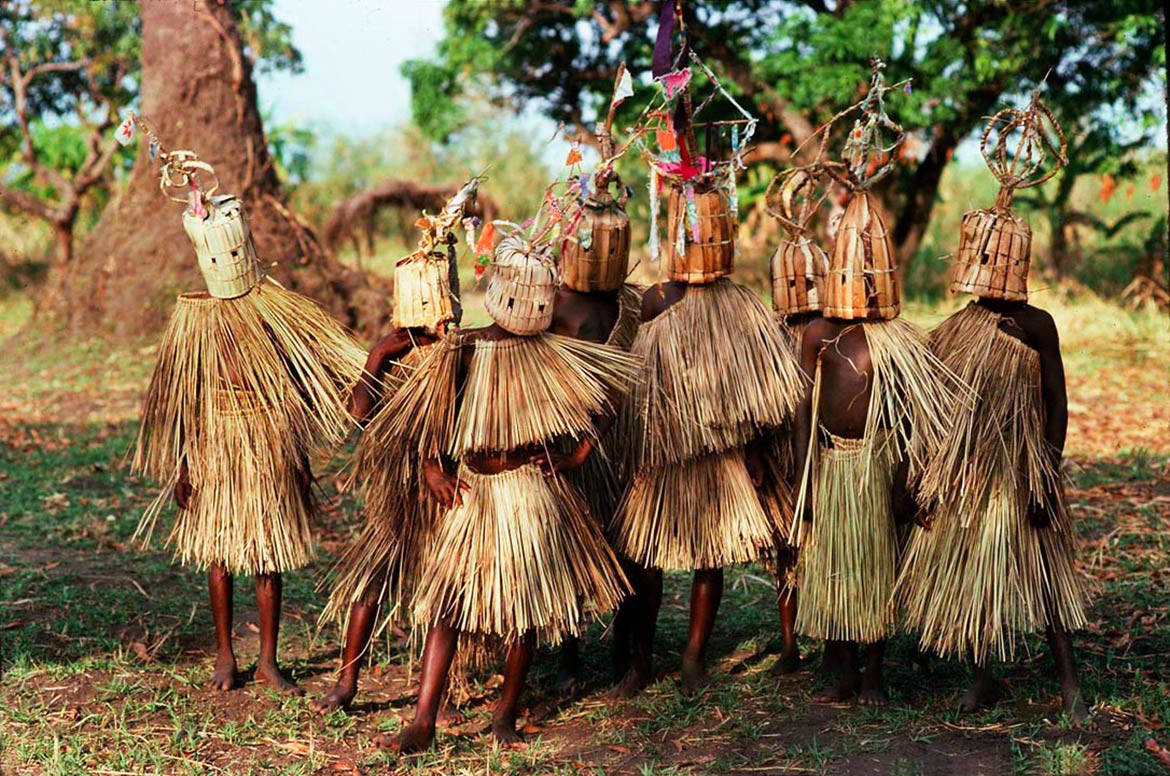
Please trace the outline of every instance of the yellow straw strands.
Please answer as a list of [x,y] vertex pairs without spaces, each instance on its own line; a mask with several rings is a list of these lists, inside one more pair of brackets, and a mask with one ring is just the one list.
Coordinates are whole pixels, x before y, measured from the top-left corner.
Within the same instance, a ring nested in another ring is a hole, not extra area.
[[606,345],[628,351],[632,346],[640,325],[642,288],[633,284],[624,284],[620,289],[618,294],[619,310],[619,317],[606,341]]
[[645,468],[636,475],[619,509],[610,532],[615,549],[644,566],[671,570],[714,568],[758,559],[773,548],[781,531],[779,516],[765,511],[748,474],[741,449],[734,449],[684,462]]
[[456,459],[473,451],[506,451],[532,444],[542,444],[561,436],[576,437],[593,432],[595,415],[615,411],[612,396],[627,393],[636,375],[636,359],[620,349],[547,333],[526,337],[514,337],[499,341],[476,341],[450,451]]
[[448,512],[440,524],[421,579],[416,614],[417,622],[450,621],[456,629],[472,634],[496,636],[508,643],[534,628],[544,643],[556,644],[567,635],[577,635],[588,616],[613,610],[630,589],[616,558],[582,499],[559,478],[547,478],[539,467],[528,465],[498,474],[484,476],[461,466],[459,477],[470,486],[459,505]]
[[894,621],[891,597],[896,575],[897,543],[890,493],[898,456],[895,438],[886,430],[865,439],[847,439],[825,434],[826,441],[810,445],[814,469],[812,525],[803,527],[804,536],[797,572],[801,596],[795,625],[798,632],[814,638],[872,643],[888,637],[893,632]]
[[[957,411],[944,454],[932,462],[925,479],[937,504],[931,531],[916,530],[909,543],[896,593],[908,626],[921,632],[921,644],[943,656],[966,656],[983,665],[991,657],[1011,659],[1020,633],[1036,632],[1057,618],[1069,630],[1086,624],[1084,587],[1073,561],[1075,535],[1067,514],[1054,455],[1043,436],[1043,415],[1038,354],[997,327],[1001,316],[972,304],[946,321],[931,337],[933,347],[979,394],[975,411]],[[1028,509],[1035,502],[1046,510],[1052,524],[1039,529],[1029,522]]]
[[342,439],[352,424],[345,410],[345,398],[361,374],[365,354],[338,323],[314,303],[268,280],[241,297],[223,301],[202,293],[181,295],[160,345],[158,358],[144,402],[141,425],[132,468],[167,485],[143,517],[136,536],[147,541],[184,463],[194,490],[192,509],[181,511],[171,538],[183,560],[201,565],[222,561],[235,573],[264,573],[296,567],[306,561],[310,539],[307,526],[309,482],[306,457],[314,441],[333,443]]
[[745,445],[763,429],[778,427],[790,418],[806,383],[791,351],[782,338],[772,314],[750,290],[722,278],[708,285],[687,287],[685,297],[653,321],[642,325],[631,351],[643,361],[644,380],[637,384],[623,414],[622,424],[629,429],[630,470],[679,462]]

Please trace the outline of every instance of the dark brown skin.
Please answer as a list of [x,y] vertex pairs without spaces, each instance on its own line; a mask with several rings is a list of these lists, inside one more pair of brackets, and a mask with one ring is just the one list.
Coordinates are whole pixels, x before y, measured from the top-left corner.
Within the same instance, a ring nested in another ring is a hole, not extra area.
[[[458,632],[450,623],[439,620],[431,625],[423,653],[419,695],[414,718],[393,743],[403,753],[425,750],[433,743],[440,702],[457,646]],[[530,445],[504,452],[481,452],[469,454],[461,462],[479,474],[497,474],[531,464],[539,465],[548,477],[580,466],[593,448],[592,442],[584,437],[568,455]],[[523,737],[515,728],[519,703],[535,648],[535,634],[530,632],[509,646],[505,666],[505,679],[500,698],[493,712],[492,733],[498,742],[508,744],[522,741]],[[423,462],[424,478],[433,495],[446,508],[460,504],[468,486],[457,477],[455,462],[429,458]],[[462,395],[462,383],[470,367],[475,341],[500,341],[516,336],[495,324],[483,328],[464,331],[458,394]]]
[[[352,391],[348,405],[349,413],[360,423],[367,421],[381,398],[382,381],[398,361],[405,357],[412,349],[434,343],[439,337],[424,327],[395,328],[370,349],[362,378]],[[312,708],[322,714],[349,707],[357,691],[361,660],[368,650],[370,638],[376,623],[379,603],[376,596],[353,604],[348,619],[342,657],[342,666],[335,684],[325,696],[310,702]]]
[[[1005,333],[1021,341],[1037,352],[1040,364],[1042,397],[1045,410],[1045,436],[1054,457],[1054,464],[1059,467],[1067,431],[1068,412],[1065,377],[1057,329],[1050,314],[1027,303],[993,299],[978,299],[975,303],[1002,316],[999,327]],[[1061,689],[1063,710],[1078,727],[1088,719],[1089,711],[1080,688],[1070,636],[1055,612],[1050,612],[1046,636],[1056,667]],[[976,665],[975,680],[960,702],[960,710],[968,712],[993,705],[1002,694],[1002,683],[995,677],[989,665]],[[1035,501],[1030,507],[1028,517],[1034,527],[1043,528],[1050,525],[1052,517],[1043,504],[1055,502],[1056,494],[1049,494],[1045,502]]]
[[[634,588],[634,596],[622,605],[626,616],[618,618],[624,623],[633,622],[631,664],[611,693],[614,698],[629,698],[636,694],[650,682],[653,676],[652,655],[657,618],[662,596],[662,572],[658,569],[639,568],[633,564],[627,574]],[[723,569],[699,569],[694,572],[690,602],[690,617],[687,643],[682,656],[680,672],[680,684],[685,692],[695,692],[710,682],[704,664],[705,654],[723,592]],[[653,320],[685,297],[688,285],[677,281],[667,281],[651,287],[642,295],[641,320],[644,324]],[[762,481],[762,469],[755,446],[749,444],[744,452],[749,471],[757,487]]]
[[[281,573],[270,573],[255,575],[255,591],[259,617],[260,650],[255,676],[280,692],[299,695],[304,693],[279,667],[276,657],[283,585]],[[217,643],[217,655],[213,675],[207,686],[223,691],[234,689],[243,685],[243,678],[238,669],[232,645],[233,595],[234,585],[233,577],[222,564],[216,563],[209,566],[208,575],[209,592]],[[197,494],[190,481],[187,462],[184,458],[180,465],[179,475],[173,490],[174,499],[179,509],[189,509]],[[302,478],[301,488],[306,498],[310,497],[312,475],[307,458],[303,458],[300,470]],[[241,384],[238,364],[229,359],[226,363],[228,382],[236,387]]]

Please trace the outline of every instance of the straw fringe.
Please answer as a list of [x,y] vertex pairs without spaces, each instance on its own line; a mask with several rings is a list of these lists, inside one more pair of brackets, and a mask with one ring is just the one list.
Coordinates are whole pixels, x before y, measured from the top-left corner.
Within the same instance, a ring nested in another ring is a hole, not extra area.
[[619,312],[618,319],[608,337],[605,344],[625,351],[629,351],[635,339],[640,325],[642,288],[634,284],[625,283],[618,292]]
[[500,637],[507,643],[534,629],[544,643],[555,644],[568,635],[579,635],[586,617],[612,611],[630,589],[616,558],[581,498],[559,478],[547,478],[537,466],[527,465],[499,474],[483,475],[461,466],[459,477],[470,486],[461,503],[446,514],[437,531],[433,552],[429,553],[421,580],[415,614],[418,622],[450,621],[461,632]]
[[658,317],[640,328],[631,351],[643,360],[643,376],[623,414],[622,425],[629,430],[629,470],[673,464],[743,446],[763,429],[782,425],[792,414],[806,384],[790,348],[786,346],[769,311],[751,291],[724,278],[707,285],[688,287],[684,298]]
[[365,355],[349,335],[316,304],[267,281],[240,298],[222,301],[201,293],[180,296],[159,347],[159,356],[145,397],[132,470],[164,482],[164,488],[141,519],[135,538],[147,544],[185,461],[194,493],[191,509],[181,511],[169,539],[184,562],[200,565],[222,562],[234,573],[268,573],[303,566],[311,553],[308,454],[314,441],[337,442],[352,424],[345,410],[345,396],[360,375]]
[[450,453],[457,458],[474,451],[507,451],[533,444],[544,444],[559,436],[576,437],[593,432],[595,415],[615,411],[613,396],[627,393],[637,373],[635,358],[619,349],[548,333],[527,337],[515,337],[498,341],[476,340]]
[[760,558],[774,546],[781,531],[780,516],[765,511],[747,472],[742,450],[736,449],[676,464],[645,468],[636,475],[618,509],[610,533],[615,549],[644,566],[669,570],[686,570],[716,568]]
[[896,575],[897,541],[890,499],[892,483],[899,457],[893,433],[879,431],[874,439],[845,439],[822,432],[831,446],[820,440],[812,446],[814,476],[813,497],[814,513],[811,526],[807,526],[796,571],[801,599],[796,621],[796,630],[808,637],[873,643],[891,635],[894,623],[891,595]]
[[[924,479],[937,504],[931,531],[914,531],[895,593],[909,627],[921,631],[921,643],[943,656],[967,657],[982,665],[990,658],[1013,659],[1020,633],[1037,632],[1050,623],[1053,611],[1066,628],[1077,629],[1086,624],[1084,587],[1074,565],[1075,537],[1060,487],[1060,475],[1043,434],[1044,417],[1038,353],[999,329],[1000,315],[973,304],[946,320],[930,337],[935,350],[979,393],[975,411],[956,413],[945,453],[932,462]],[[1044,503],[1053,521],[1047,528],[1034,528],[1028,520],[1029,503],[1045,500],[1053,492],[1057,500]]]

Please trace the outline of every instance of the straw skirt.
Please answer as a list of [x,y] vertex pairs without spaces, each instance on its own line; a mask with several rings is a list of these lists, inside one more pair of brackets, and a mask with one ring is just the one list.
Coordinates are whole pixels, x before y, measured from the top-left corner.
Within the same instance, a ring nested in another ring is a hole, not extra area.
[[869,445],[862,439],[847,439],[826,434],[813,453],[813,524],[802,523],[797,578],[801,599],[795,626],[798,633],[814,638],[872,643],[888,637],[893,632],[894,620],[891,599],[896,574],[897,542],[895,523],[891,508],[891,489],[898,460],[897,447],[890,433],[882,432]]
[[560,478],[546,477],[538,466],[527,465],[498,474],[480,474],[461,466],[459,476],[469,487],[458,504],[442,517],[421,575],[415,610],[416,621],[423,624],[445,619],[463,633],[511,642],[534,630],[542,642],[555,645],[568,635],[578,635],[587,618],[613,610],[630,589],[619,564],[582,498]]

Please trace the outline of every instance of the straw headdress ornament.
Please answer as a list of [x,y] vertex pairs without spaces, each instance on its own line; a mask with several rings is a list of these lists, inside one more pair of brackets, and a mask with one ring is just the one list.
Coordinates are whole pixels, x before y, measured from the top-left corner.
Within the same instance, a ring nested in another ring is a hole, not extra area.
[[785,237],[771,258],[771,272],[774,309],[780,314],[787,315],[819,311],[823,305],[824,283],[828,268],[828,256],[809,231],[809,223],[827,197],[826,177],[818,165],[790,168],[773,179],[765,193],[765,207],[768,213],[778,220],[785,232]]

